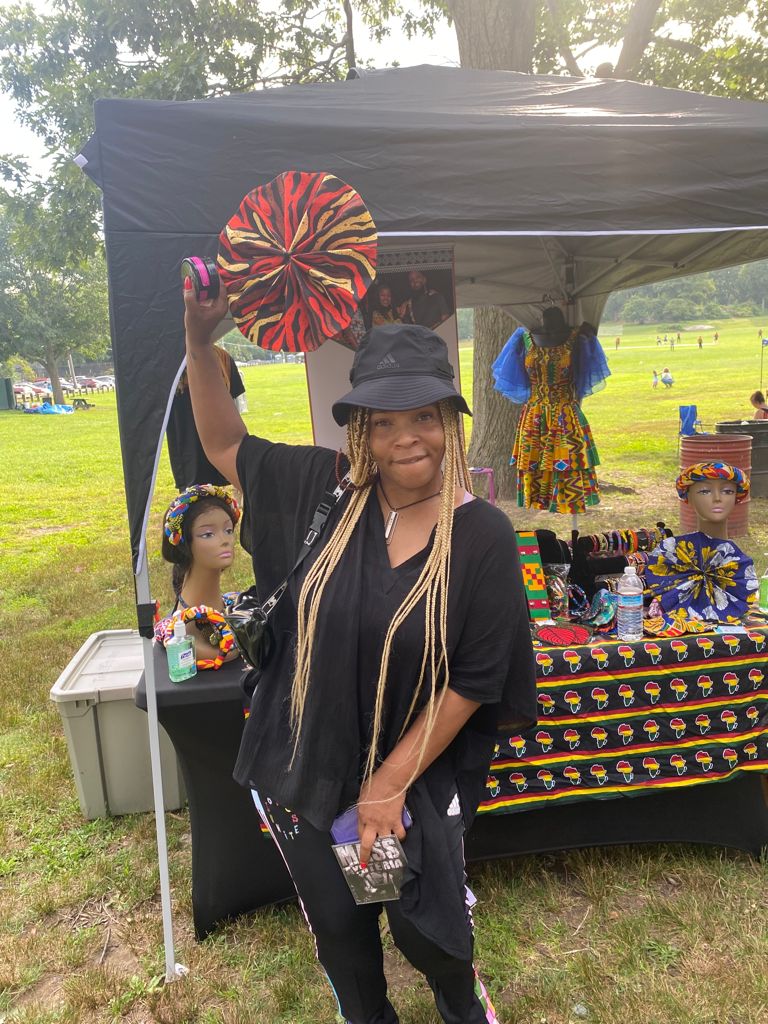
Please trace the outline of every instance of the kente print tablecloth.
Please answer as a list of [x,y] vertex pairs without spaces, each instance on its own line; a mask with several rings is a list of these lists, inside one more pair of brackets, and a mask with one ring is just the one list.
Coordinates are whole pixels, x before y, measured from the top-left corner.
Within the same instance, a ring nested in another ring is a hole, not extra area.
[[768,628],[751,628],[746,632],[649,639],[631,643],[596,639],[589,645],[567,648],[536,647],[539,723],[521,734],[500,737],[487,782],[486,796],[479,813],[506,813],[559,803],[633,795],[667,788],[721,781],[740,771],[768,771]]

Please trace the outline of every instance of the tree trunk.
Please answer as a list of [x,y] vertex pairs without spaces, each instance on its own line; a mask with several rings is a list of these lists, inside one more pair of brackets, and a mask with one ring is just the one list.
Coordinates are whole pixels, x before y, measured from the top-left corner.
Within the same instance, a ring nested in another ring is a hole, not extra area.
[[[515,494],[517,476],[508,466],[519,409],[493,389],[491,365],[517,323],[495,306],[475,309],[474,346],[473,424],[471,444],[468,455],[470,465],[493,467],[499,497],[510,499]],[[508,70],[530,73],[538,7],[536,0],[447,0],[447,7],[455,24],[462,66],[490,70]]]
[[639,63],[652,37],[652,28],[654,19],[661,4],[661,0],[636,0],[629,14],[621,52],[614,73],[615,78],[631,78],[636,74]]
[[48,343],[46,346],[46,351],[45,364],[52,388],[53,396],[53,402],[56,404],[64,404],[64,398],[57,365],[57,361],[52,344]]
[[498,307],[483,307],[475,310],[473,403],[472,437],[468,457],[470,466],[491,467],[494,471],[497,494],[501,499],[512,500],[516,493],[516,472],[509,466],[509,462],[520,408],[498,393],[493,387],[490,367],[503,344],[518,324]]
[[446,6],[454,22],[457,35],[461,66],[479,69],[530,72],[532,51],[536,30],[537,0],[447,0]]

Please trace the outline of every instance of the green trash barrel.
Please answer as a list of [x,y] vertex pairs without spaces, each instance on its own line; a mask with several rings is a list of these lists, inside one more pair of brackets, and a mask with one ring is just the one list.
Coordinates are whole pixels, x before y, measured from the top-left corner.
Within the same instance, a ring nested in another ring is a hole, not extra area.
[[750,484],[751,482],[751,496],[755,498],[762,497],[768,497],[768,420],[749,420],[747,421],[725,421],[716,424],[716,433],[721,434],[733,434],[750,435],[752,439]]
[[4,377],[0,377],[0,410],[9,410],[15,408],[15,399],[12,382],[11,378]]

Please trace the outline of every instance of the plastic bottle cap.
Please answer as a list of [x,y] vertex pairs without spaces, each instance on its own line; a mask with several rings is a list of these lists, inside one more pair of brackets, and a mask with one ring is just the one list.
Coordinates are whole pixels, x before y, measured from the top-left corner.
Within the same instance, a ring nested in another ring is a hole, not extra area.
[[184,639],[186,636],[186,627],[184,622],[178,619],[174,622],[173,631],[173,635],[175,639]]
[[637,570],[635,566],[628,566],[624,568],[624,573],[630,575],[636,575]]

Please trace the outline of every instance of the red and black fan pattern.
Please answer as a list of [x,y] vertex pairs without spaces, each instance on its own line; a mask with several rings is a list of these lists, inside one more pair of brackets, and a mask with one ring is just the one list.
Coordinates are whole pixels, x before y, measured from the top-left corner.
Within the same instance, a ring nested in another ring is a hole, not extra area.
[[343,181],[327,173],[288,171],[248,194],[220,234],[217,263],[234,321],[246,338],[263,348],[278,351],[310,351],[347,327],[375,276],[377,241],[375,224],[358,193]]

